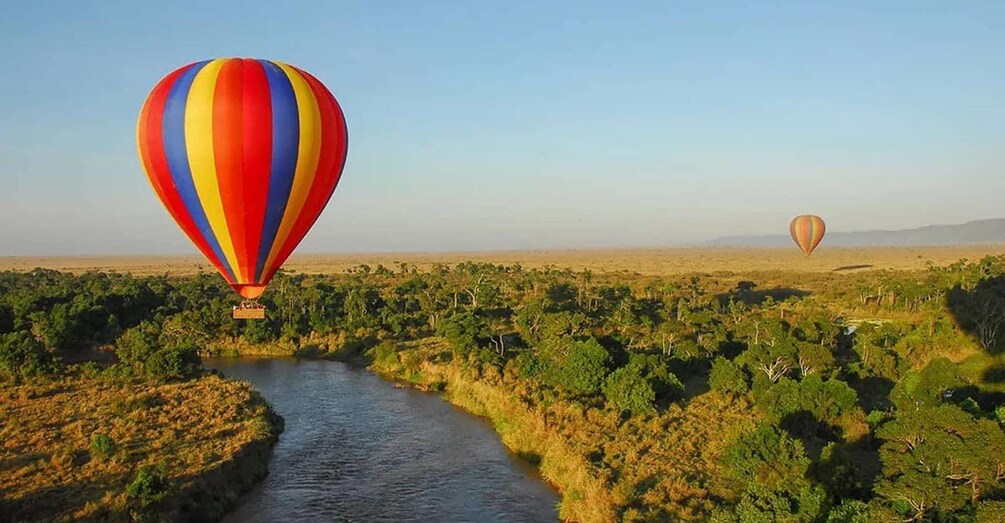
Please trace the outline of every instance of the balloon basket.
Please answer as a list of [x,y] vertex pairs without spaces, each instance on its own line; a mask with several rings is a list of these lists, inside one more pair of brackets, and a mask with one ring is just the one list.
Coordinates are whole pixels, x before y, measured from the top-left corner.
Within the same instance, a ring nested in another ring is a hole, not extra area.
[[258,302],[253,300],[247,300],[238,305],[233,307],[232,314],[233,319],[238,319],[242,320],[251,319],[265,319],[265,307]]

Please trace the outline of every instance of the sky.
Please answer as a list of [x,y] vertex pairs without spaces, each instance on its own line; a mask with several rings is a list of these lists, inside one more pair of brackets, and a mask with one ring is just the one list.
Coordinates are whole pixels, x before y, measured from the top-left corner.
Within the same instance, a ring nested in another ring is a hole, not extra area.
[[135,148],[135,121],[146,95],[163,76],[181,65],[208,58],[238,56],[286,61],[310,72],[330,88],[345,112],[349,131],[348,155],[339,189],[297,252],[433,251],[690,245],[728,234],[785,234],[792,215],[818,213],[833,231],[903,228],[1005,216],[1005,2],[821,2],[509,1],[505,2],[273,1],[70,2],[38,0],[6,3],[0,21],[0,251],[1,255],[196,254],[157,199],[144,176]]

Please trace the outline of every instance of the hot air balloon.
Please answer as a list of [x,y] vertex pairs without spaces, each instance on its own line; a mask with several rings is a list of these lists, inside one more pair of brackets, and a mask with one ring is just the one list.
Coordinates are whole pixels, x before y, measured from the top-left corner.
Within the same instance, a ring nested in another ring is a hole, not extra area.
[[155,86],[142,108],[136,127],[139,157],[154,191],[181,229],[240,296],[247,300],[234,310],[235,317],[264,317],[264,309],[255,301],[324,210],[340,179],[347,152],[347,128],[341,108],[331,93],[318,79],[301,69],[281,62],[243,58],[223,58],[192,63],[170,73]]
[[825,225],[823,221],[820,217],[813,215],[801,215],[796,217],[791,221],[789,229],[792,238],[807,257],[811,254],[821,241],[825,233]]

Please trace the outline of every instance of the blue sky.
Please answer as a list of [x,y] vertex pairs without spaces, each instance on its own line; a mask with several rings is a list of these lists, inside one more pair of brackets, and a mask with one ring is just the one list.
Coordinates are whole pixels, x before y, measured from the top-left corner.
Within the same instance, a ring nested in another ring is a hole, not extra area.
[[0,35],[0,255],[195,253],[147,185],[135,152],[134,129],[138,111],[149,90],[164,75],[184,63],[212,57],[244,56],[285,61],[305,68],[327,84],[346,112],[350,135],[348,159],[336,196],[298,251],[305,252],[412,251],[680,245],[729,234],[785,233],[790,217],[807,212],[821,214],[833,231],[907,227],[1005,216],[1005,2],[524,2],[259,2],[24,1],[4,6]]

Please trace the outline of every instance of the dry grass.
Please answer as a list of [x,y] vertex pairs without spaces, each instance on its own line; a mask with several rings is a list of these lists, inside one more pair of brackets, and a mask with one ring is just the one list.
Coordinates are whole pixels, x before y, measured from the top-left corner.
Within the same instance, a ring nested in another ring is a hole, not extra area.
[[[52,383],[0,387],[0,495],[3,499],[0,520],[58,521],[104,519],[127,520],[129,508],[125,488],[141,465],[166,465],[168,474],[177,486],[171,510],[185,511],[184,503],[198,500],[200,516],[212,517],[213,511],[219,512],[236,493],[225,491],[247,482],[247,478],[225,478],[236,471],[248,472],[247,457],[264,460],[258,447],[269,448],[277,433],[265,401],[247,384],[210,376],[188,382],[171,384],[125,383],[99,378],[68,378]],[[115,443],[111,457],[91,455],[92,438],[98,433],[109,436]]]
[[[325,254],[296,254],[284,265],[287,270],[306,273],[338,273],[361,264],[382,265],[395,269],[400,262],[415,265],[421,270],[427,270],[437,263],[453,264],[466,261],[519,264],[526,268],[541,268],[549,266],[579,270],[587,269],[600,272],[627,271],[650,275],[672,275],[699,272],[735,272],[768,271],[822,272],[879,269],[908,270],[923,269],[928,261],[942,266],[964,258],[974,260],[985,256],[1002,254],[1005,247],[997,245],[891,248],[828,248],[824,245],[808,259],[795,248],[773,249],[711,248],[556,250],[423,253]],[[24,271],[40,267],[80,273],[89,270],[127,272],[137,275],[167,274],[184,275],[213,270],[201,257],[191,256],[162,257],[132,256],[128,257],[0,257],[0,270]]]

